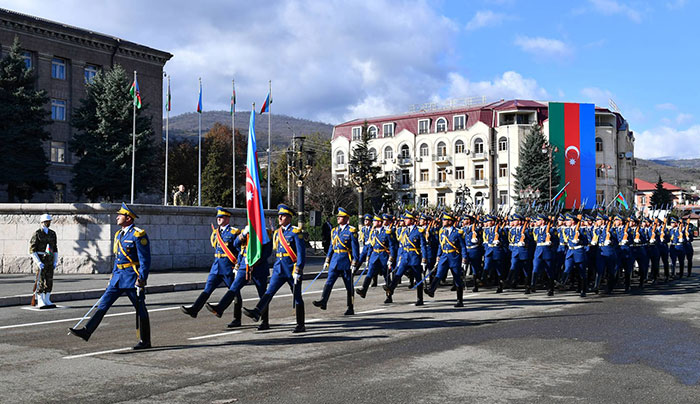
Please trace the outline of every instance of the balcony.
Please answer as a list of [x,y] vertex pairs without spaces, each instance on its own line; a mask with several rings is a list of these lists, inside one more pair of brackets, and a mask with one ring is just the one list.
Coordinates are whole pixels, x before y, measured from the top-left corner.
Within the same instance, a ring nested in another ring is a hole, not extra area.
[[478,179],[472,178],[471,181],[471,185],[474,187],[488,187],[488,179],[486,178]]
[[440,165],[448,165],[452,163],[452,160],[450,156],[444,155],[432,155],[432,161],[437,164]]
[[477,161],[486,160],[488,156],[486,152],[476,153],[476,152],[471,155],[473,161]]
[[347,170],[347,165],[344,163],[337,163],[335,167],[335,170],[338,171],[343,171]]
[[401,156],[396,159],[396,163],[400,166],[412,166],[413,164],[413,159],[410,157],[401,157]]
[[441,181],[439,180],[432,180],[430,183],[431,187],[437,189],[448,189],[450,188],[450,184],[451,183],[446,180]]
[[404,190],[409,189],[412,187],[412,183],[403,183],[399,181],[400,182],[395,182],[391,184],[391,188],[394,190]]

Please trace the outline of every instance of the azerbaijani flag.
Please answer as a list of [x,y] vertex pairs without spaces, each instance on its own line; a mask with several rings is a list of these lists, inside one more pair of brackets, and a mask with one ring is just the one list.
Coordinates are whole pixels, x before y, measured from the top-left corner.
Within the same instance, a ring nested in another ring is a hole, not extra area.
[[270,92],[268,92],[267,96],[261,108],[260,113],[261,114],[268,112],[269,112],[270,108],[270,104],[272,103]]
[[136,78],[135,76],[134,82],[133,82],[131,87],[130,88],[130,95],[131,95],[133,99],[133,103],[139,110],[142,106],[142,102],[138,83]]
[[554,196],[553,200],[554,202],[558,202],[562,199],[566,200],[565,199],[567,196],[566,188],[568,187],[569,183],[568,183]]
[[202,86],[201,81],[200,79],[199,88],[199,95],[197,107],[197,112],[201,114],[202,112]]
[[230,113],[232,116],[235,112],[236,96],[235,86],[235,83],[232,83],[233,89],[232,95],[231,98]]
[[251,112],[250,119],[247,145],[246,180],[246,202],[249,234],[247,248],[247,265],[252,266],[261,258],[263,245],[269,242],[269,238],[264,223],[264,215],[259,176],[259,171],[257,153],[256,139],[254,127],[255,121],[255,114]]
[[621,204],[625,209],[629,209],[629,206],[626,200],[621,192],[620,191],[616,197],[615,196],[615,201]]
[[[549,143],[558,148],[559,152],[553,155],[553,159],[559,171],[560,185],[568,184],[567,194],[571,192],[572,199],[581,201],[588,200],[595,200],[596,196],[595,161],[595,104],[561,103],[550,102],[549,107]],[[572,209],[572,203],[567,201],[564,208]]]

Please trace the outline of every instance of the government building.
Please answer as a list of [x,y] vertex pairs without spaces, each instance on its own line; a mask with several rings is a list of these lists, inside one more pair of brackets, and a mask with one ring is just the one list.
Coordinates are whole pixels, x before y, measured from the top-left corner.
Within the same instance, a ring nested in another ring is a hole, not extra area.
[[[152,117],[154,138],[160,141],[162,129],[163,91],[163,66],[173,56],[169,53],[131,42],[115,37],[0,8],[0,43],[2,56],[6,56],[16,37],[20,40],[26,65],[35,72],[37,89],[45,90],[50,100],[46,107],[51,113],[51,125],[46,128],[52,138],[44,144],[46,155],[50,162],[48,174],[55,187],[51,192],[35,194],[31,202],[78,202],[78,196],[73,195],[70,184],[72,177],[71,169],[77,158],[68,151],[68,142],[73,138],[74,130],[71,125],[71,116],[86,94],[85,86],[99,71],[121,65],[130,77],[137,71],[141,96],[147,106],[143,111]],[[0,185],[0,200],[7,200],[5,187]]]
[[[337,182],[348,182],[350,173],[348,164],[352,149],[360,139],[365,121],[368,126],[370,152],[374,161],[381,169],[397,199],[405,205],[426,206],[458,206],[464,202],[484,206],[485,210],[512,206],[517,199],[514,174],[519,162],[519,146],[534,124],[542,125],[546,137],[549,137],[548,120],[548,101],[504,100],[488,103],[466,100],[443,106],[428,104],[416,111],[400,115],[360,118],[335,126],[331,142],[333,179]],[[596,198],[599,202],[610,201],[621,191],[628,201],[634,200],[634,136],[622,114],[615,109],[595,107]],[[592,207],[595,201],[588,201],[588,206]]]

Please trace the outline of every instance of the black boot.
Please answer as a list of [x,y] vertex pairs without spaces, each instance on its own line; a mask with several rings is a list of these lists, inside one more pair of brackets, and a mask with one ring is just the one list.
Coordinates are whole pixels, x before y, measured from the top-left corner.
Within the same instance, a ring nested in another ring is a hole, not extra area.
[[[235,328],[241,326],[242,310],[242,297],[238,293],[234,300],[233,304],[234,308],[233,313],[233,318],[231,322],[227,324],[227,328]],[[267,308],[264,310],[267,311]]]
[[475,293],[479,291],[479,280],[475,275],[474,280],[474,285],[471,291]]
[[434,298],[435,292],[437,288],[438,283],[441,282],[437,279],[434,279],[425,289],[425,295],[426,293],[429,297]]
[[497,293],[502,293],[503,291],[503,281],[499,279],[498,282],[498,286],[496,292]]
[[140,340],[133,348],[133,350],[149,349],[151,346],[150,323],[148,315],[140,317],[140,322],[138,331]]
[[580,280],[581,286],[580,297],[586,297],[587,293],[588,285],[586,278],[585,277]]
[[256,330],[261,331],[267,330],[270,328],[269,321],[269,306],[268,306],[262,311],[261,316],[261,323]]
[[215,304],[207,303],[205,304],[205,308],[210,312],[216,316],[217,318],[221,318],[224,312],[228,307],[236,298],[236,293],[232,291],[228,290],[222,298],[219,303],[213,303]]
[[548,291],[547,296],[553,296],[554,294],[554,290],[555,282],[553,278],[550,278],[548,281]]
[[464,307],[463,300],[463,292],[464,288],[462,287],[458,287],[457,290],[457,303],[453,306],[456,307]]
[[296,307],[296,323],[297,323],[293,331],[293,333],[301,333],[306,331],[305,326],[305,316],[304,305],[302,304],[297,304]]
[[417,299],[415,305],[416,306],[421,306],[424,304],[423,299],[423,288],[419,287],[417,289],[416,287],[417,295]]
[[372,279],[372,282],[371,286],[376,288],[378,280],[378,275],[379,274],[375,273]]
[[384,304],[386,304],[393,303],[393,299],[391,295],[387,295],[386,300],[385,298]]
[[106,310],[98,309],[92,317],[87,323],[84,327],[77,329],[73,328],[69,328],[69,330],[72,334],[77,336],[81,338],[86,341],[88,341],[92,334],[98,326],[106,313]]
[[322,311],[327,309],[327,303],[332,290],[332,285],[325,284],[323,289],[322,296],[320,300],[314,301],[312,303],[315,307],[319,307]]
[[261,312],[258,308],[257,306],[251,310],[247,309],[248,308],[243,307],[243,314],[250,318],[255,322],[257,322],[260,320]]
[[181,306],[180,308],[182,312],[188,315],[193,318],[197,317],[199,311],[204,307],[205,303],[208,299],[210,297],[210,293],[202,292],[191,306]]
[[372,280],[372,279],[366,277],[361,288],[356,289],[356,293],[362,298],[364,299],[366,296],[369,286],[369,285]]
[[347,316],[351,315],[354,315],[354,296],[352,292],[353,291],[348,291],[347,294],[347,300],[346,298],[347,304],[347,311],[343,314]]

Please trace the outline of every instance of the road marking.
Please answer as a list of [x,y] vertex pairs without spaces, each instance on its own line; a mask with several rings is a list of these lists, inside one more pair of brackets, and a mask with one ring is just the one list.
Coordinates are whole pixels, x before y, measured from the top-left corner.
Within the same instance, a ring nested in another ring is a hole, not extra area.
[[378,308],[380,309],[375,309],[371,310],[363,311],[355,313],[356,314],[366,314],[378,312],[385,311],[389,309],[387,308]]
[[55,307],[50,309],[44,309],[37,307],[29,306],[25,306],[19,307],[24,310],[34,311],[47,312],[51,310],[62,309],[70,308],[71,307],[60,305],[55,305]]
[[214,334],[201,336],[188,338],[188,340],[198,340],[202,339],[211,338],[228,335],[231,335],[240,333],[243,332],[239,330],[237,331],[227,332]]
[[89,353],[74,355],[66,356],[62,358],[64,359],[73,359],[77,358],[93,356],[119,352],[132,350],[132,348],[118,348],[120,349],[115,349],[103,351]]

